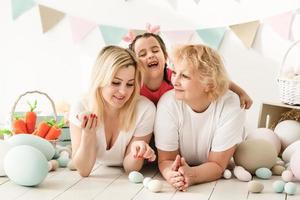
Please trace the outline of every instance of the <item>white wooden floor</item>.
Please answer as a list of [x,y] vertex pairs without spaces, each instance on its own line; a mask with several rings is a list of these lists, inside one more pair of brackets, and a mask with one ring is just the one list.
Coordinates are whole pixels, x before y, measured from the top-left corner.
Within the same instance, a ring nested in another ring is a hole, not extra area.
[[[248,193],[247,188],[247,183],[241,182],[236,179],[227,180],[223,179],[213,182],[190,187],[187,192],[181,192],[177,191],[164,181],[163,187],[163,191],[159,193],[152,193],[141,184],[136,184],[129,182],[127,176],[121,168],[106,167],[100,165],[96,165],[93,170],[92,174],[88,178],[83,178],[75,171],[71,171],[67,168],[60,168],[54,172],[50,172],[42,184],[36,187],[25,187],[17,185],[11,181],[6,177],[0,177],[0,200],[17,199],[37,200],[56,199],[68,200],[81,199],[87,200],[90,199],[102,200],[111,199],[128,199],[153,200],[157,199],[162,200],[168,199],[177,200],[181,199],[184,200],[192,199],[203,200],[237,200],[248,199],[255,200],[259,199],[264,200],[268,199],[275,200],[300,200],[300,182],[297,182],[297,192],[295,196],[290,196],[283,193],[282,194],[274,193],[272,189],[272,183],[281,177],[274,177],[270,180],[258,180],[263,183],[265,187],[262,193],[256,194]],[[142,172],[145,176],[149,176],[155,179],[163,180],[160,174],[155,166],[147,166]]]

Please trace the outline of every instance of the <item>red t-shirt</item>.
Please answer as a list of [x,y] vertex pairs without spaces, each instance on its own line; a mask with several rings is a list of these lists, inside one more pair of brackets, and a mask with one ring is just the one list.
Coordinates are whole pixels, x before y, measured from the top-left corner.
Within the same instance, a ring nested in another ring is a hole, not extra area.
[[[156,106],[161,96],[166,92],[172,89],[174,89],[173,88],[172,84],[167,82],[164,79],[162,83],[159,88],[160,89],[158,89],[154,91],[150,90],[146,85],[143,85],[140,91],[140,94],[146,97],[150,100],[151,100]],[[171,78],[172,72],[168,67],[167,69],[167,78],[171,83]]]

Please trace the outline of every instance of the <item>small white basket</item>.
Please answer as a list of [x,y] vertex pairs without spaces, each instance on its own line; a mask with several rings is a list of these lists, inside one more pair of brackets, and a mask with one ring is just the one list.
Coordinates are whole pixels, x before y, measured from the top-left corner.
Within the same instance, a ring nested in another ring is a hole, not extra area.
[[300,40],[299,40],[295,42],[294,42],[288,49],[283,58],[281,65],[281,69],[279,73],[278,81],[279,89],[279,97],[282,102],[286,104],[293,105],[300,105],[300,80],[296,79],[290,79],[285,77],[281,77],[282,71],[288,55],[291,50],[299,44],[300,44]]

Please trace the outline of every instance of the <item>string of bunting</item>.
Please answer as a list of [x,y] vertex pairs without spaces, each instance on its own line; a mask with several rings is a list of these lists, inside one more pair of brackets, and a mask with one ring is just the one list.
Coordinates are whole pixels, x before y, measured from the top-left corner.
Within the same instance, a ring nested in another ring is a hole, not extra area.
[[[188,30],[162,31],[158,25],[154,26],[148,25],[145,30],[137,30],[120,27],[98,24],[89,20],[73,16],[68,15],[74,43],[78,43],[84,39],[91,31],[98,27],[102,35],[105,44],[109,45],[113,44],[117,45],[122,41],[129,42],[133,34],[138,34],[144,32],[150,28],[156,29],[156,33],[162,34],[165,38],[166,36],[171,43],[181,42],[184,43],[190,42],[195,33],[204,43],[216,49],[218,49],[223,39],[225,33],[229,30],[235,33],[235,34],[247,48],[251,48],[255,39],[258,30],[261,24],[267,24],[284,39],[289,40],[291,24],[295,15],[300,13],[300,9],[296,9],[291,11],[274,16],[258,21],[259,20],[244,23],[229,25],[229,26],[204,29]],[[43,5],[38,5],[43,33],[47,32],[54,28],[66,15],[66,13],[57,10]],[[11,0],[12,10],[12,18],[15,20],[30,9],[37,5],[34,0]],[[194,0],[197,5],[200,0]],[[176,1],[168,0],[171,2],[178,2]]]

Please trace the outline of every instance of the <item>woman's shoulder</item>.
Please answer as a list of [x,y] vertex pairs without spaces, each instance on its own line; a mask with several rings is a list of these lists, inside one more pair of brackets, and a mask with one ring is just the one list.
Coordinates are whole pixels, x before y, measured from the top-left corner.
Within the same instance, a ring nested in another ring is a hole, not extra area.
[[149,109],[153,110],[153,109],[155,110],[156,108],[153,102],[144,96],[141,95],[138,100],[137,102],[137,106],[138,110],[142,110]]

